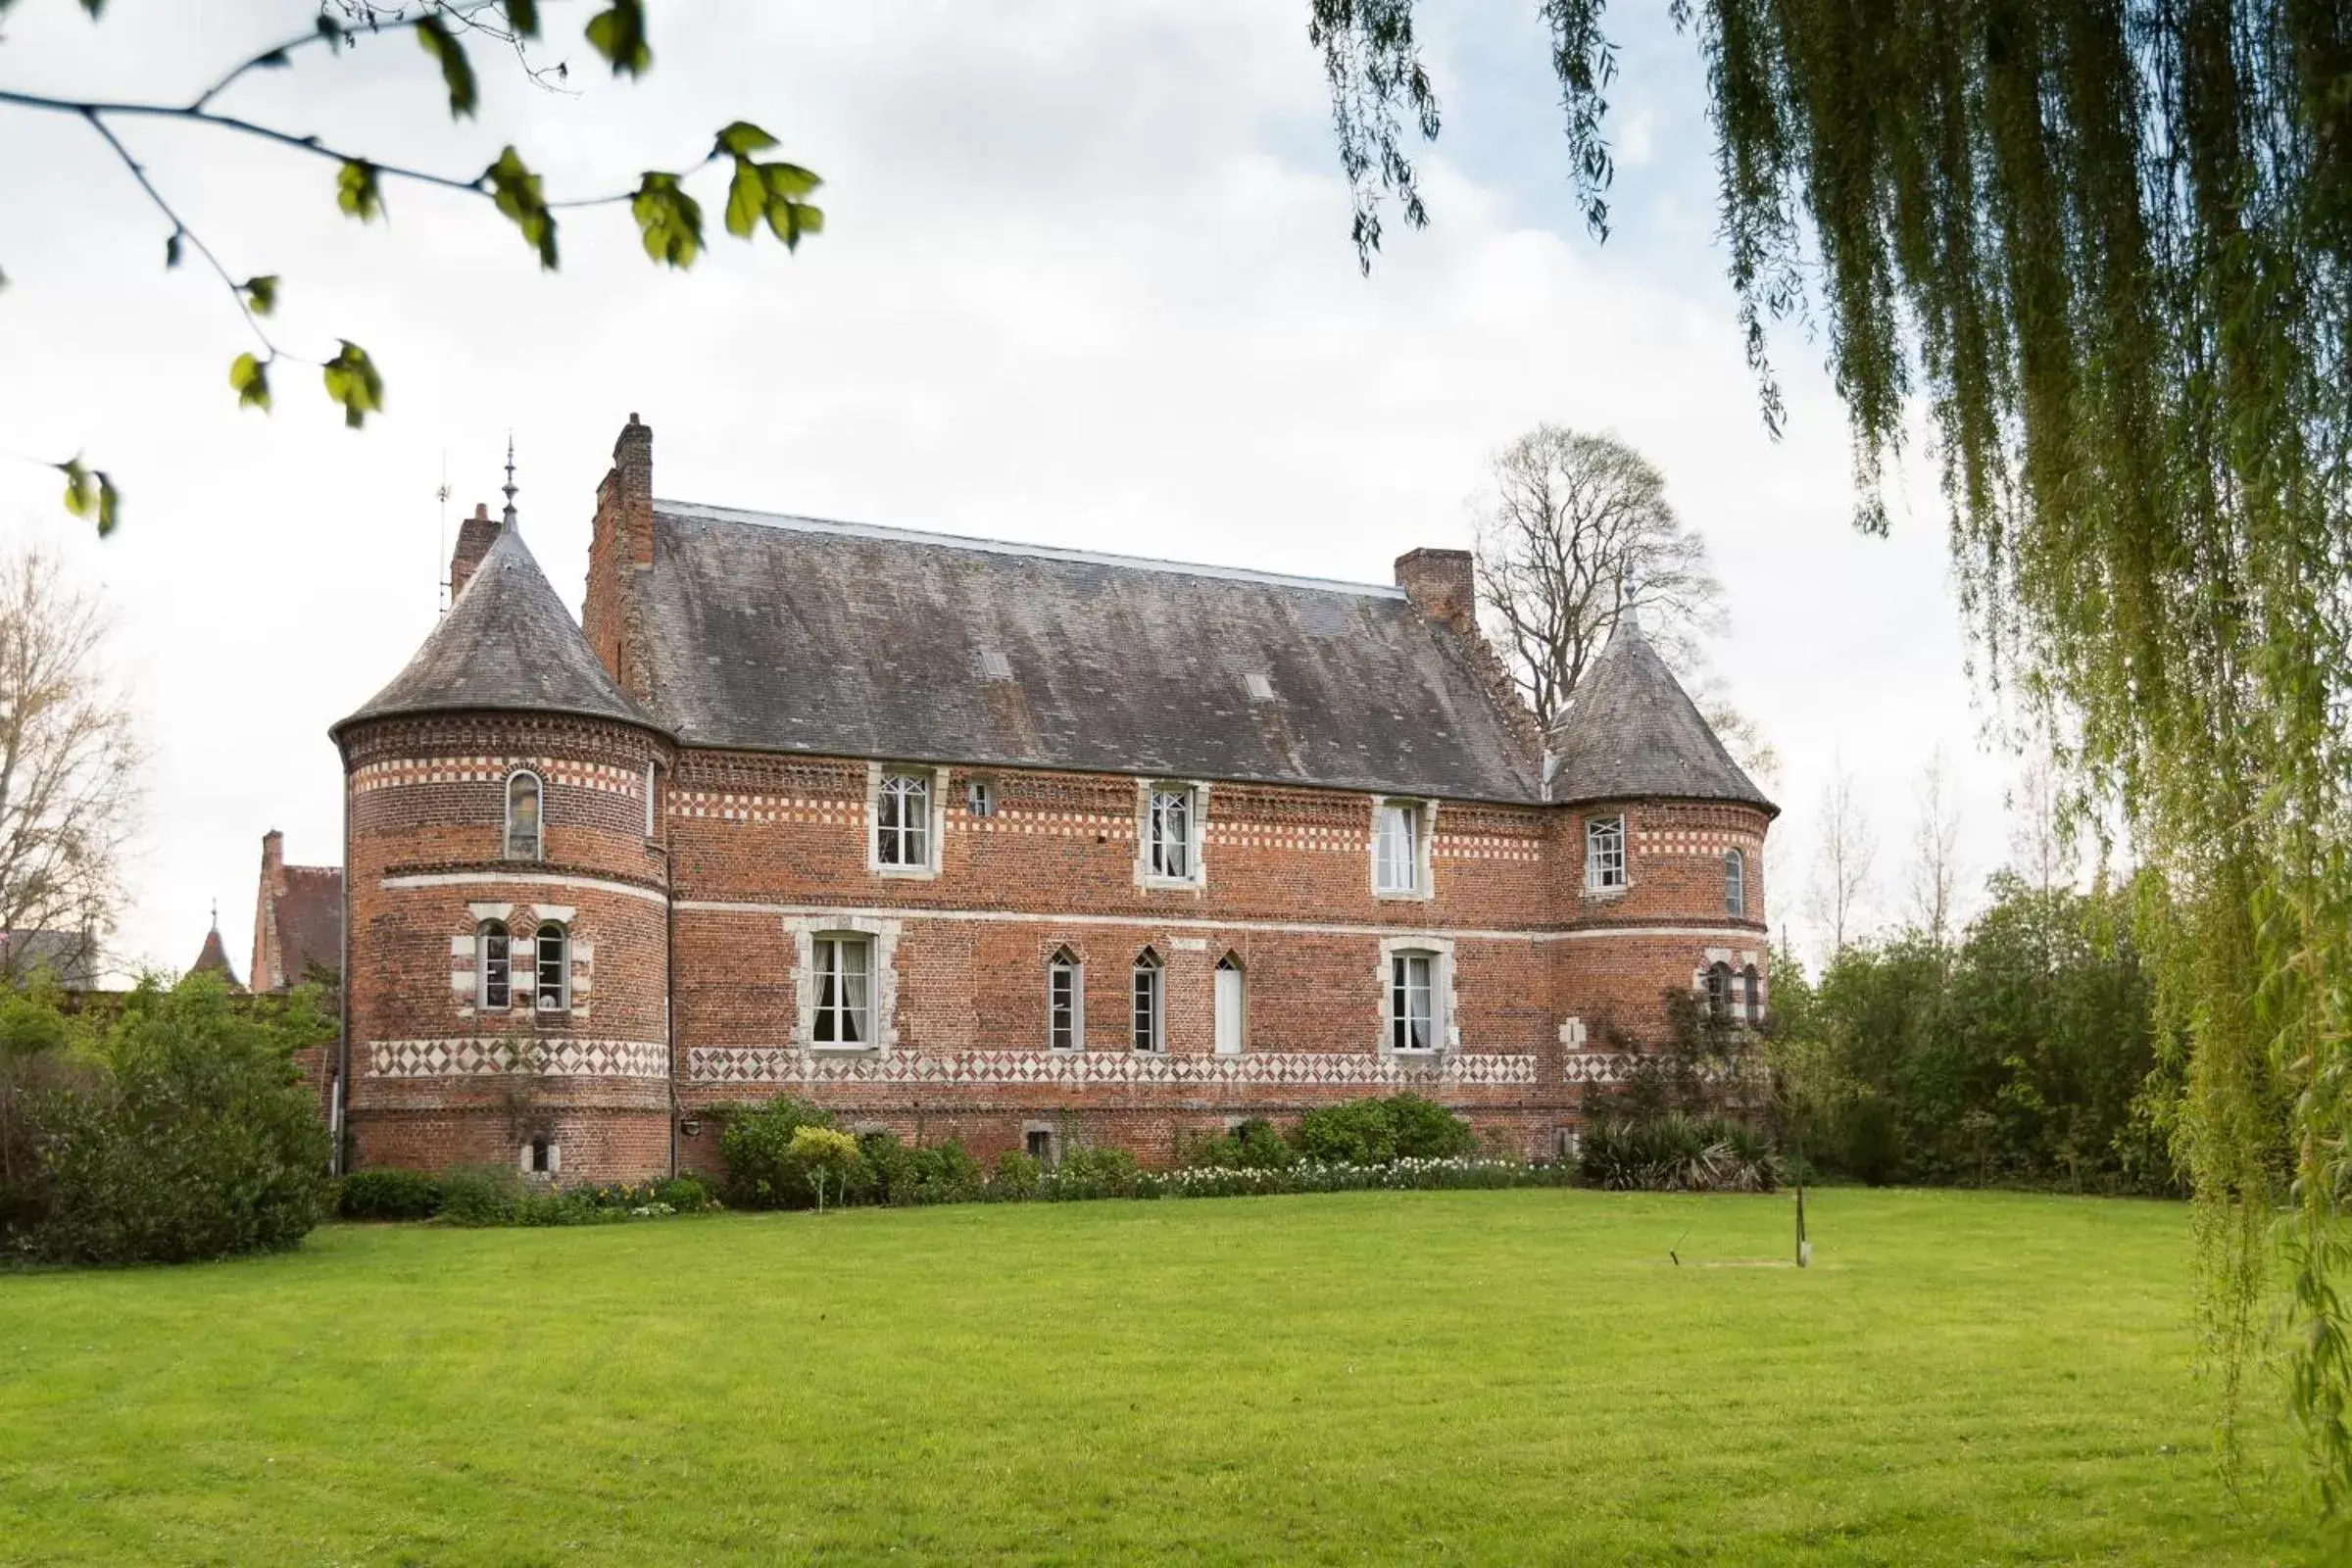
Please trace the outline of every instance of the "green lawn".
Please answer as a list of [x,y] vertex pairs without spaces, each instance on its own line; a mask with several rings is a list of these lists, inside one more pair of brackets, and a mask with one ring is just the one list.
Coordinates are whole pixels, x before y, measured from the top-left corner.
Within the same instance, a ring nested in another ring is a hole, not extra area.
[[1024,1560],[2213,1564],[2331,1560],[2304,1519],[2283,1429],[2259,1428],[2243,1505],[2231,1505],[2213,1471],[2208,1393],[2188,1373],[2186,1211],[2159,1203],[1909,1192],[1818,1194],[1815,1269],[1785,1267],[1788,1200],[1521,1190],[734,1216],[551,1232],[332,1227],[293,1255],[207,1267],[0,1276],[0,1562],[579,1563]]

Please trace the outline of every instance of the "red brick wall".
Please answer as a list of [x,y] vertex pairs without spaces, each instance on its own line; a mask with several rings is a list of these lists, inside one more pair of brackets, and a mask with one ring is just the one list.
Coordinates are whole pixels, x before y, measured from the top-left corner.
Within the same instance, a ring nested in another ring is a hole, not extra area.
[[[380,722],[345,738],[351,776],[354,1066],[350,1107],[362,1164],[511,1160],[527,1123],[560,1138],[565,1179],[639,1177],[669,1167],[672,1102],[703,1128],[678,1146],[690,1169],[716,1162],[715,1105],[788,1091],[819,1100],[852,1122],[932,1142],[955,1135],[985,1159],[1044,1125],[1065,1140],[1118,1143],[1156,1162],[1247,1114],[1289,1120],[1313,1105],[1409,1087],[1454,1105],[1501,1150],[1545,1154],[1578,1112],[1588,1053],[1657,1038],[1664,990],[1690,987],[1714,954],[1764,962],[1763,811],[1655,801],[1575,809],[1440,802],[1428,899],[1379,898],[1372,889],[1373,798],[1359,793],[1212,782],[1206,792],[1200,887],[1139,887],[1134,779],[994,769],[995,814],[978,819],[963,808],[967,770],[952,769],[937,876],[887,876],[868,866],[867,763],[667,748],[625,724],[490,717]],[[570,1014],[478,1017],[455,977],[470,975],[474,904],[513,905],[518,946],[531,909],[567,906],[585,983]],[[896,989],[886,1052],[817,1064],[801,1048],[803,941],[851,924],[890,950]],[[1385,941],[1413,938],[1449,948],[1458,1047],[1444,1065],[1384,1060]],[[500,856],[506,770],[533,764],[548,782],[546,858],[521,865]],[[1075,1056],[1047,1049],[1047,960],[1065,946],[1085,963],[1086,1050]],[[1621,808],[1628,820],[1630,887],[1604,899],[1583,890],[1583,819]],[[1147,945],[1163,964],[1165,1054],[1138,1058],[1127,1042],[1132,965]],[[1230,952],[1247,974],[1248,1041],[1238,1063],[1213,1055],[1213,966]],[[479,1074],[421,1057],[511,1039],[583,1070]],[[1747,918],[1726,918],[1722,855],[1736,845],[1747,856]],[[644,833],[644,764],[664,764],[657,836]],[[659,1073],[615,1069],[597,1050],[659,1062]]]

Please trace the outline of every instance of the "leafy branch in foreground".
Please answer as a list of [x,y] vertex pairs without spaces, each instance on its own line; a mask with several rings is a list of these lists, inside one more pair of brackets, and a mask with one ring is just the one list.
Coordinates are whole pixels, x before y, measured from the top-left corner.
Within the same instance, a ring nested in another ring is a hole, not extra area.
[[[804,167],[759,156],[777,146],[775,138],[747,120],[725,124],[700,160],[683,168],[645,172],[635,188],[551,201],[537,172],[512,144],[472,176],[420,169],[335,145],[319,135],[259,122],[212,107],[232,85],[253,72],[289,69],[304,49],[339,57],[364,40],[407,33],[415,37],[435,68],[453,121],[474,116],[481,86],[466,40],[485,41],[509,49],[529,81],[552,90],[568,78],[568,64],[537,65],[530,52],[542,35],[538,0],[420,0],[415,4],[357,0],[323,0],[312,29],[248,56],[186,103],[80,99],[0,88],[0,107],[74,115],[105,144],[166,221],[165,266],[176,270],[191,250],[223,286],[256,344],[232,360],[227,380],[240,408],[273,408],[272,370],[282,362],[317,368],[325,393],[355,429],[383,408],[383,377],[363,346],[343,339],[332,356],[305,357],[281,345],[266,326],[281,294],[279,273],[238,277],[204,240],[117,132],[119,123],[141,121],[203,125],[333,163],[337,210],[364,224],[387,217],[384,184],[402,181],[481,198],[513,224],[547,271],[560,268],[559,212],[625,203],[651,261],[679,270],[691,267],[705,248],[703,206],[685,187],[691,175],[716,163],[732,167],[723,220],[728,233],[749,240],[763,226],[789,249],[823,230],[824,213],[809,200],[821,180]],[[608,0],[586,22],[584,39],[614,75],[641,79],[653,65],[643,0]],[[120,495],[105,472],[84,469],[79,459],[54,466],[68,475],[68,508],[109,533],[119,516]],[[106,0],[80,0],[92,20],[100,18]]]

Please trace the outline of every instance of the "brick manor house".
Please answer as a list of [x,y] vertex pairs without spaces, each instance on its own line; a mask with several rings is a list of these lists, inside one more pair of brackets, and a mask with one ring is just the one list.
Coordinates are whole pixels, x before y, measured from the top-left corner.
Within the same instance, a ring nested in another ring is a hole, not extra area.
[[958,1138],[977,1155],[1114,1143],[1164,1163],[1186,1138],[1343,1100],[1410,1089],[1455,1107],[1496,1148],[1548,1156],[1578,1125],[1583,1092],[1624,1071],[1623,1044],[1659,1038],[1672,991],[1746,1020],[1764,1007],[1763,843],[1775,808],[1739,767],[1629,617],[1551,734],[1542,734],[1477,628],[1470,556],[1414,550],[1389,588],[919,533],[655,499],[650,429],[631,415],[597,497],[582,625],[573,623],[515,526],[477,509],[453,553],[451,607],[398,678],[330,731],[346,763],[346,1014],[332,1102],[356,1165],[509,1161],[573,1179],[625,1179],[717,1165],[715,1106],[790,1092],[914,1142]]

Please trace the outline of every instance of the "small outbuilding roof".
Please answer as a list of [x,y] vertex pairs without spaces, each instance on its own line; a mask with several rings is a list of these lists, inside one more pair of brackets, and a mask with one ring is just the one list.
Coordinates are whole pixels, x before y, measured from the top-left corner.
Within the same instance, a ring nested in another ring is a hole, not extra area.
[[1553,803],[1648,798],[1735,802],[1757,806],[1777,815],[1778,808],[1736,762],[1628,611],[1577,687],[1567,711],[1551,728],[1547,746],[1554,759],[1546,794]]
[[436,627],[395,680],[329,731],[336,736],[357,722],[396,715],[472,710],[564,712],[657,727],[612,679],[514,526],[504,527]]

